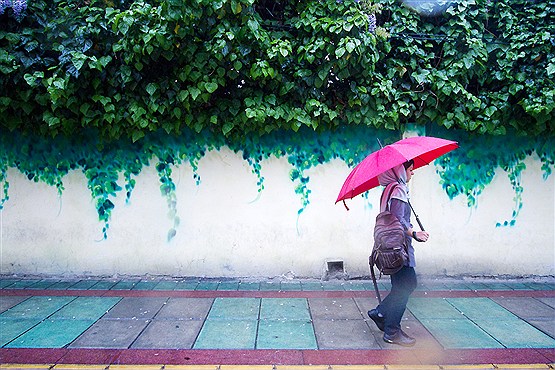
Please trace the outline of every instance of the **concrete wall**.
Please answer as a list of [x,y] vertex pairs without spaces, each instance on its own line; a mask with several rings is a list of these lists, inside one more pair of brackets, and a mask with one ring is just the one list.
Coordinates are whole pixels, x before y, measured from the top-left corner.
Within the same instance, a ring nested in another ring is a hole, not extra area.
[[[168,241],[167,234],[173,223],[168,216],[168,207],[160,192],[160,183],[153,165],[148,166],[136,177],[137,183],[130,202],[126,203],[124,193],[115,198],[107,239],[102,239],[102,230],[84,174],[76,169],[64,177],[64,189],[60,197],[55,187],[31,181],[15,168],[8,168],[9,198],[0,212],[1,274],[110,275],[114,274],[233,277],[271,277],[287,274],[302,277],[321,277],[327,261],[341,260],[350,277],[368,275],[367,259],[372,243],[372,229],[378,206],[379,189],[370,190],[367,200],[360,196],[348,202],[351,211],[334,202],[345,178],[350,170],[343,161],[333,160],[310,169],[310,203],[299,216],[301,201],[289,176],[292,167],[285,158],[270,157],[261,162],[265,189],[258,193],[257,180],[250,167],[240,154],[223,147],[208,152],[199,162],[200,185],[194,184],[191,166],[184,164],[174,166],[172,177],[176,184],[177,210],[180,220],[175,237]],[[499,167],[492,182],[479,197],[476,207],[468,207],[466,197],[460,196],[450,199],[442,188],[434,164],[418,169],[411,183],[412,202],[431,237],[428,243],[416,244],[418,273],[430,275],[555,275],[555,175],[544,179],[540,158],[533,154],[525,159],[526,168],[521,174],[522,208],[514,226],[499,227],[495,224],[510,218],[514,207],[514,190],[506,173]]]

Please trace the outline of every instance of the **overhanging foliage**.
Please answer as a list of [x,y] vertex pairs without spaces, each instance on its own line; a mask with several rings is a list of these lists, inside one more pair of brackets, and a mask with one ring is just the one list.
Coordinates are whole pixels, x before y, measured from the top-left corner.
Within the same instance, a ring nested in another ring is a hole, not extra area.
[[[504,134],[511,128],[524,135],[553,135],[555,78],[554,8],[548,1],[455,1],[442,13],[431,17],[410,10],[396,0],[373,2],[349,0],[306,1],[234,0],[53,1],[30,0],[24,16],[17,20],[9,7],[0,18],[0,125],[5,129],[55,136],[59,134],[73,135],[87,128],[97,129],[102,139],[128,138],[136,142],[152,131],[162,130],[176,135],[186,127],[200,133],[204,128],[223,136],[263,135],[276,130],[298,130],[302,125],[326,131],[340,126],[362,124],[378,128],[401,129],[406,122],[429,123],[481,133]],[[374,28],[374,13],[378,28]]]

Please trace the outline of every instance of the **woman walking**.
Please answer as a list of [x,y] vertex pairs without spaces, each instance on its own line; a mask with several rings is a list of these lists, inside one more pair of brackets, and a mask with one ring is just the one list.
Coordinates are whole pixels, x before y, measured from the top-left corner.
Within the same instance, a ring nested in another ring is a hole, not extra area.
[[389,202],[389,211],[398,218],[405,231],[406,241],[408,248],[408,262],[397,272],[391,276],[391,291],[383,301],[374,309],[368,311],[368,315],[376,324],[379,329],[384,332],[383,338],[384,342],[405,346],[413,346],[416,340],[401,329],[401,320],[410,296],[418,284],[415,271],[415,257],[412,239],[421,242],[428,241],[429,235],[426,231],[414,231],[410,221],[411,211],[409,203],[409,194],[408,183],[413,175],[414,162],[412,160],[384,172],[378,178],[380,185],[386,186],[394,182],[398,184],[393,191]]

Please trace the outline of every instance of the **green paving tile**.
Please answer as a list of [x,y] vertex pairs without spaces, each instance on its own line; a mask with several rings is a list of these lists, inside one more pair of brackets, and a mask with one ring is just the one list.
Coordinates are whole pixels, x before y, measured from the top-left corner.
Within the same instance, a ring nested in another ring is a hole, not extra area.
[[260,283],[256,282],[240,282],[238,289],[240,291],[258,291],[260,288]]
[[145,290],[145,291],[149,290],[153,290],[159,283],[158,281],[138,281],[132,289],[133,290]]
[[531,283],[526,283],[527,286],[531,288],[529,289],[536,290],[552,290],[553,288],[551,284],[534,282],[529,282]]
[[217,290],[219,283],[220,282],[214,281],[200,281],[195,290],[200,291],[212,291]]
[[555,348],[555,340],[524,321],[520,319],[516,318],[512,320],[503,320],[489,319],[476,320],[476,324],[500,342],[506,347],[511,348]]
[[301,283],[297,281],[298,282],[281,282],[280,286],[280,290],[283,291],[301,291],[302,289]]
[[461,319],[465,317],[454,307],[446,300],[442,298],[411,298],[408,303],[408,307],[412,314],[418,319]]
[[14,281],[13,284],[9,285],[9,289],[24,289],[39,282],[41,280],[17,280],[19,281]]
[[490,318],[494,318],[497,320],[513,320],[518,318],[505,308],[488,298],[447,298],[446,300],[467,317],[473,320],[480,319],[485,317]]
[[467,284],[470,290],[474,290],[476,291],[483,290],[487,290],[491,289],[484,283],[474,282],[472,282],[467,283]]
[[345,290],[350,291],[363,291],[373,289],[373,285],[371,283],[361,282],[349,282],[349,283],[345,285]]
[[261,282],[259,286],[259,290],[262,291],[279,291],[281,288],[281,283],[279,282]]
[[495,283],[485,283],[485,284],[489,290],[511,290],[511,288],[507,285],[503,283],[497,282],[493,282]]
[[38,318],[0,318],[0,348],[34,326],[42,320]]
[[313,327],[311,321],[307,320],[260,320],[259,325],[256,347],[258,349],[317,349],[317,343]]
[[0,314],[0,318],[34,318],[43,319],[49,316],[76,298],[77,297],[46,297],[34,296],[20,303],[6,311]]
[[8,288],[8,287],[12,285],[19,280],[15,279],[1,279],[0,282],[0,289]]
[[41,280],[34,284],[27,287],[26,289],[41,290],[43,290],[49,288],[54,284],[58,282],[58,280]]
[[227,281],[225,282],[221,282],[218,287],[217,290],[222,291],[234,291],[238,290],[239,282],[237,281],[233,282],[229,282]]
[[257,326],[257,320],[206,320],[193,347],[195,349],[254,349],[255,345]]
[[279,319],[302,320],[309,320],[311,319],[307,301],[305,298],[263,298],[261,303],[260,318],[264,320],[268,319],[281,320]]
[[470,290],[470,288],[465,283],[459,282],[446,282],[445,284],[444,282],[445,289],[451,291],[463,291]]
[[91,319],[96,320],[100,318],[117,303],[122,299],[119,297],[79,297],[74,300],[59,310],[50,317],[53,319]]
[[324,291],[343,291],[345,290],[344,285],[344,283],[328,282],[323,282],[322,285]]
[[175,290],[177,286],[178,282],[176,281],[160,281],[153,289],[153,290],[157,290],[164,291],[164,290],[171,291]]
[[474,323],[466,319],[420,319],[420,321],[425,327],[445,349],[496,348],[503,348],[502,345]]
[[62,348],[73,341],[93,324],[95,320],[66,320],[68,319],[52,320],[49,319],[42,322],[31,329],[16,339],[6,345],[7,348]]
[[91,288],[100,281],[96,280],[82,280],[71,286],[72,291],[73,290],[87,290]]
[[258,298],[216,298],[214,301],[212,306],[208,315],[208,319],[214,320],[218,319],[229,320],[257,320],[259,315],[260,299]]
[[322,283],[320,282],[303,282],[302,285],[302,290],[305,291],[322,291],[323,289]]
[[112,288],[118,282],[114,281],[100,281],[98,282],[89,289],[96,290],[108,290]]
[[190,290],[191,291],[195,290],[198,284],[198,281],[192,281],[188,280],[186,281],[181,281],[177,282],[174,290],[188,291]]
[[527,285],[524,283],[518,283],[509,282],[505,284],[511,289],[514,290],[530,290],[531,288]]
[[77,282],[75,281],[58,281],[60,282],[55,282],[55,283],[48,287],[48,289],[59,290],[66,290],[72,286]]
[[110,288],[112,290],[132,290],[137,281],[120,281]]

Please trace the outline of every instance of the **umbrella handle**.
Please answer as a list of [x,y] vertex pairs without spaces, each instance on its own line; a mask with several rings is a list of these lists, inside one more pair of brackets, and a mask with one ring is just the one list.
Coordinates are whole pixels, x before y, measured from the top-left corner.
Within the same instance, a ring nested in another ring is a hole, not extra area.
[[347,205],[346,204],[345,199],[343,199],[343,203],[347,211],[349,211],[349,209]]

